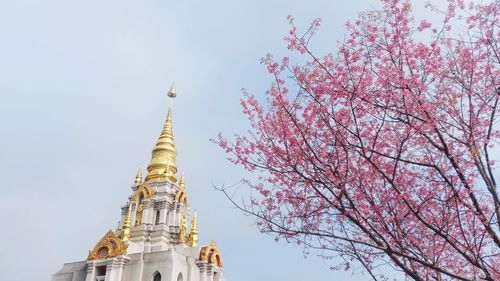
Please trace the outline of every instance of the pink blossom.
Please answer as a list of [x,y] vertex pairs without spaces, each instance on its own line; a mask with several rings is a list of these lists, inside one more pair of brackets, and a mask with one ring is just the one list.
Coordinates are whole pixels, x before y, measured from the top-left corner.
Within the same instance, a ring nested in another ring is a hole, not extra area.
[[421,31],[429,28],[433,25],[431,23],[426,20],[422,20],[419,26],[418,25],[418,30]]
[[[240,103],[251,127],[248,135],[238,135],[230,142],[220,136],[216,142],[230,155],[230,161],[258,175],[260,179],[247,185],[256,192],[247,211],[259,217],[258,224],[260,230],[311,249],[320,249],[327,259],[338,255],[345,258],[345,263],[337,264],[332,268],[350,270],[352,262],[359,262],[368,272],[381,263],[389,263],[414,279],[469,280],[500,280],[500,229],[498,225],[500,205],[495,175],[499,159],[492,159],[491,148],[500,141],[500,131],[493,124],[498,124],[500,100],[498,27],[500,8],[495,2],[472,4],[457,0],[449,0],[445,12],[429,5],[430,10],[442,15],[441,22],[433,27],[427,19],[417,22],[412,15],[410,0],[383,0],[383,12],[378,20],[368,23],[361,18],[345,23],[349,34],[340,48],[323,57],[317,56],[308,44],[321,23],[315,19],[301,36],[290,15],[291,30],[285,40],[291,53],[278,62],[267,56],[263,61],[274,82],[263,99],[247,94]],[[419,39],[414,34],[431,28],[430,38]],[[294,62],[295,57],[305,55],[309,62],[301,64]]]

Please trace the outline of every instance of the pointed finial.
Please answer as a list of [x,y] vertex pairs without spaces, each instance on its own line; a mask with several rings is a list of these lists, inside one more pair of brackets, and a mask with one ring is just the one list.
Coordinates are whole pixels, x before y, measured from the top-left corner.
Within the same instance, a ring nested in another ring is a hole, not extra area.
[[140,166],[139,168],[135,178],[135,183],[136,185],[142,182],[142,170]]
[[122,232],[122,240],[127,241],[125,240],[129,240],[130,236],[131,221],[132,205],[130,201],[129,204],[127,214],[124,220]]
[[168,92],[168,96],[171,98],[175,98],[176,96],[176,94],[175,83],[173,83]]
[[181,244],[185,244],[186,242],[186,235],[187,223],[186,214],[186,210],[184,209],[182,214],[180,230],[179,237],[179,243]]
[[193,247],[197,246],[198,244],[198,240],[197,221],[197,213],[195,210],[194,215],[191,223],[191,227],[188,242],[188,246]]
[[172,181],[170,182],[175,182],[176,180],[175,176],[172,172],[170,162],[170,160],[169,160],[166,165],[165,169],[163,171],[163,179],[166,179]]

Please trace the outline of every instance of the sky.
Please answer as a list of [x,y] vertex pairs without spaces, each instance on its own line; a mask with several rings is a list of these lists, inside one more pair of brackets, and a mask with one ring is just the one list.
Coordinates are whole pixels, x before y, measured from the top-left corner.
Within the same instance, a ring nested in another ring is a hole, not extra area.
[[290,0],[136,1],[0,0],[0,7],[0,172],[1,178],[0,215],[2,248],[0,258],[3,281],[47,280],[66,262],[85,260],[88,252],[108,230],[116,228],[121,206],[126,203],[138,167],[145,169],[165,118],[168,104],[166,92],[174,80],[178,95],[173,104],[173,127],[178,153],[177,167],[184,172],[191,208],[197,210],[201,245],[215,239],[221,251],[224,262],[224,274],[228,281],[314,280],[318,281],[351,280],[367,280],[368,276],[355,272],[334,272],[319,258],[312,255],[304,259],[302,247],[279,242],[259,232],[251,219],[233,207],[212,185],[233,185],[249,175],[227,161],[225,153],[209,141],[221,132],[226,136],[247,131],[248,125],[239,105],[242,88],[261,97],[273,81],[259,60],[269,52],[280,57],[288,53],[283,38],[288,32],[287,14],[293,15],[298,26],[306,27],[316,17],[323,18],[323,25],[312,46],[320,54],[335,50],[336,42],[345,38],[344,22],[364,9],[373,9],[373,1]]

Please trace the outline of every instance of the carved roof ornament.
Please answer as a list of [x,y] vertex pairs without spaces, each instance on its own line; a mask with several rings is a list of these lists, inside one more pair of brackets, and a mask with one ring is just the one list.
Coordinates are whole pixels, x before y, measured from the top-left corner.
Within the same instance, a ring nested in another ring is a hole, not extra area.
[[112,231],[110,230],[103,236],[95,246],[93,250],[89,252],[88,260],[96,260],[123,255],[126,255],[128,246]]
[[215,265],[220,268],[222,268],[223,264],[222,259],[220,255],[220,251],[214,241],[211,241],[209,245],[201,248],[199,258],[200,261],[207,261],[207,262]]

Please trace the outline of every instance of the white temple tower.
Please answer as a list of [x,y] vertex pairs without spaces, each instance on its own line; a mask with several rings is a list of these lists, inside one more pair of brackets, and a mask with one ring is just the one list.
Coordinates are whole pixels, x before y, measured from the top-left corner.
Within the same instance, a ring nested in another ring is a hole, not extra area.
[[[213,241],[207,246],[198,246],[197,216],[195,211],[191,221],[189,232],[187,225],[189,210],[184,175],[177,182],[176,150],[172,127],[172,106],[170,105],[165,123],[159,138],[152,152],[151,160],[147,168],[147,177],[143,180],[141,168],[137,174],[127,203],[121,207],[121,219],[117,231],[109,230],[89,252],[87,260],[78,262],[65,263],[62,269],[52,276],[52,281],[224,281],[222,270],[223,265],[219,249]],[[169,92],[171,99],[177,95],[173,85]]]

